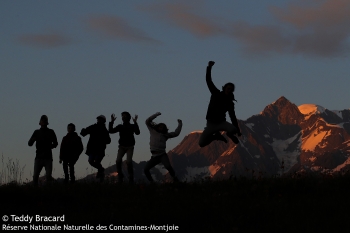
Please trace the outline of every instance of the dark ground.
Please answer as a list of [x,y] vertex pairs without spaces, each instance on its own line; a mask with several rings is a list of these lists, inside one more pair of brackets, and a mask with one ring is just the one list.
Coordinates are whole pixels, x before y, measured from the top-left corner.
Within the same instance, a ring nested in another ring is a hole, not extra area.
[[[179,227],[178,232],[346,232],[350,227],[348,223],[350,216],[350,177],[341,176],[334,178],[311,177],[295,178],[272,178],[257,180],[243,178],[223,181],[206,181],[191,183],[159,184],[155,185],[139,184],[130,185],[126,184],[119,185],[108,182],[100,183],[53,184],[41,186],[7,184],[0,187],[0,197],[1,215],[33,216],[37,215],[46,216],[65,216],[65,222],[38,222],[33,224],[46,226],[55,224],[62,225],[84,225],[89,224],[95,227],[99,224],[109,227],[109,225],[141,226],[158,225],[174,225]],[[19,225],[24,223],[14,222],[10,219],[7,223],[2,220],[2,224]]]

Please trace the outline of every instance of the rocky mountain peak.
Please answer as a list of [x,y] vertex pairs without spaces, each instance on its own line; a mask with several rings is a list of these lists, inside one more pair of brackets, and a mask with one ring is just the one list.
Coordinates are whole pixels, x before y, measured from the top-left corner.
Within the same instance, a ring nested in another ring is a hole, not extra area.
[[299,124],[304,118],[302,113],[301,113],[296,105],[292,103],[286,98],[282,96],[273,103],[265,107],[265,108],[262,113],[263,116],[266,116],[277,120],[283,124],[291,125],[295,124]]

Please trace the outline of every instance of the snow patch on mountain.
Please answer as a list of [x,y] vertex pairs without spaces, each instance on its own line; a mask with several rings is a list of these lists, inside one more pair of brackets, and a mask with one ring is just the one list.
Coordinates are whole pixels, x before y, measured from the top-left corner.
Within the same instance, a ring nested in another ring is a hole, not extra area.
[[298,108],[301,113],[306,116],[307,120],[309,116],[315,114],[319,114],[324,113],[326,109],[323,107],[318,105],[312,104],[302,104],[304,105],[300,105]]
[[186,167],[186,173],[184,177],[185,180],[191,180],[197,177],[203,177],[210,176],[211,174],[209,170],[209,166],[204,166],[206,167]]
[[297,158],[299,157],[301,144],[301,140],[299,138],[299,143],[297,147],[294,151],[287,151],[288,146],[299,137],[300,137],[300,133],[299,133],[294,136],[290,138],[285,140],[273,139],[273,141],[271,145],[276,155],[280,162],[284,161],[285,171],[287,171],[293,166],[297,163]]
[[189,134],[200,134],[204,131],[200,130],[195,130],[197,131],[193,131]]
[[224,152],[223,152],[221,156],[225,156],[229,155],[235,150],[236,146],[237,145],[234,146],[230,149]]
[[215,164],[210,165],[209,167],[209,171],[211,175],[212,176],[216,174],[217,172],[221,167],[218,165],[214,163]]
[[247,123],[246,125],[250,130],[254,132],[255,131],[251,128],[254,126],[254,123]]
[[309,158],[309,161],[314,162],[317,158],[314,156],[313,156]]
[[318,132],[318,130],[314,130],[313,132],[308,135],[308,137],[304,138],[303,141],[302,146],[302,150],[307,151],[314,151],[317,145],[319,145],[326,136],[327,136],[328,132],[329,131],[322,131]]
[[345,128],[343,127],[344,123],[336,124],[330,124],[326,123],[327,126],[330,127],[341,128]]
[[336,110],[332,110],[333,114],[334,113],[342,119],[343,119],[342,112],[343,111]]
[[159,169],[159,171],[163,176],[167,174],[168,172],[168,170],[162,165],[158,165],[155,167],[158,171]]

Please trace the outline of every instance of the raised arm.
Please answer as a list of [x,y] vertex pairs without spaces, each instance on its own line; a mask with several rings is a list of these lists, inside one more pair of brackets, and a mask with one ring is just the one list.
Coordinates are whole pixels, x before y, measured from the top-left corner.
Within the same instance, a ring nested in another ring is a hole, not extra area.
[[117,117],[115,117],[115,114],[112,114],[111,117],[111,122],[110,120],[108,129],[109,133],[113,134],[117,132],[119,132],[119,128],[117,125],[114,129],[113,127],[114,121],[115,121]]
[[137,122],[138,116],[139,115],[135,115],[134,119],[133,117],[132,119],[134,123],[134,132],[137,136],[138,135],[140,134],[140,130]]
[[182,120],[178,119],[178,126],[175,130],[174,132],[167,133],[166,136],[168,138],[172,138],[176,137],[180,134],[182,127]]
[[220,92],[219,88],[218,90],[217,88],[214,84],[212,80],[211,73],[212,66],[216,63],[213,61],[209,61],[208,64],[206,71],[206,81],[208,88],[212,94]]
[[159,112],[156,113],[152,115],[148,118],[147,118],[145,122],[148,127],[152,127],[151,123],[154,119],[160,115],[162,114]]
[[81,129],[80,135],[84,137],[89,134],[90,134],[90,125],[89,127]]

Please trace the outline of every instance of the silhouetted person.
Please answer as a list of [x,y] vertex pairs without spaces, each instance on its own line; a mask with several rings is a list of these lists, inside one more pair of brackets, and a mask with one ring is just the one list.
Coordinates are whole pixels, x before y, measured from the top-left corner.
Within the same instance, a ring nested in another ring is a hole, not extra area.
[[[72,183],[75,182],[75,175],[74,166],[79,158],[79,157],[82,152],[84,148],[81,139],[75,131],[75,125],[71,123],[67,125],[67,131],[68,131],[67,135],[63,137],[60,148],[59,162],[62,163],[63,161],[63,167],[65,178],[65,180],[66,184],[69,180],[69,175],[70,173],[70,179]],[[68,166],[69,168],[69,173],[68,171]]]
[[[207,85],[211,93],[211,97],[206,116],[207,124],[199,140],[199,146],[203,147],[209,144],[214,140],[219,140],[223,141],[227,143],[227,140],[221,135],[220,131],[226,131],[228,137],[236,144],[240,143],[238,139],[235,135],[241,136],[240,128],[239,128],[237,119],[235,113],[234,105],[233,101],[235,100],[233,93],[235,89],[235,85],[232,83],[227,83],[223,86],[222,91],[216,88],[212,80],[211,75],[211,70],[215,62],[209,61],[206,71],[206,79]],[[226,121],[226,112],[228,112],[231,119],[232,124]]]
[[151,182],[153,182],[153,179],[150,173],[150,169],[159,164],[162,163],[167,170],[168,170],[174,181],[178,181],[177,177],[175,176],[175,172],[170,163],[168,156],[166,152],[166,141],[170,138],[176,137],[180,134],[182,126],[182,121],[178,118],[178,126],[174,132],[168,132],[168,127],[163,123],[159,123],[157,124],[152,121],[158,116],[162,114],[158,112],[151,116],[146,120],[146,124],[150,132],[150,149],[152,154],[151,158],[147,163],[144,168],[144,172],[147,178]]
[[121,113],[123,124],[118,125],[113,129],[113,125],[116,118],[114,114],[111,115],[111,121],[109,124],[109,133],[113,134],[119,132],[120,137],[119,141],[119,147],[116,162],[116,166],[118,174],[118,182],[123,182],[124,175],[122,171],[122,159],[125,154],[127,154],[127,160],[126,160],[129,177],[129,183],[133,183],[134,179],[134,174],[132,160],[135,142],[134,134],[139,135],[140,133],[139,127],[137,123],[138,116],[136,114],[133,120],[134,124],[130,124],[131,116],[129,112],[123,112]]
[[87,146],[86,153],[89,157],[88,161],[93,168],[99,169],[97,173],[96,178],[100,178],[102,182],[105,176],[104,171],[105,170],[101,164],[102,159],[104,158],[105,154],[106,145],[112,143],[110,138],[109,133],[105,125],[106,117],[102,115],[97,117],[97,123],[81,130],[80,134],[84,137],[89,134],[90,136]]
[[58,144],[56,135],[54,130],[48,128],[48,118],[46,115],[42,115],[40,119],[39,124],[41,128],[37,130],[36,129],[28,142],[28,145],[31,146],[36,142],[36,155],[34,164],[34,168],[33,181],[34,185],[38,185],[38,181],[40,173],[43,167],[45,167],[46,175],[46,180],[51,182],[52,178],[52,170],[53,164],[52,149],[57,147]]

